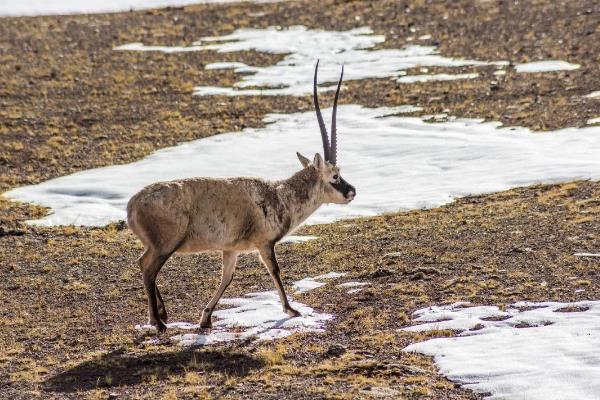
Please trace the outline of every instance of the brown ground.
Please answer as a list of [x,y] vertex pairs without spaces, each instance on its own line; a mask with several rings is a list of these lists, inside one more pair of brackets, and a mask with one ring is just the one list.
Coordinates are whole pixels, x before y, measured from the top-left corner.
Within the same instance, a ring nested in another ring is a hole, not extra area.
[[186,45],[203,36],[229,33],[236,28],[302,24],[309,27],[344,30],[366,25],[388,38],[383,47],[397,48],[407,44],[406,38],[431,33],[433,40],[409,42],[426,44],[439,43],[442,55],[489,60],[529,61],[540,59],[563,59],[583,65],[578,71],[538,74],[509,74],[501,79],[493,75],[493,68],[485,70],[478,79],[424,84],[401,84],[389,79],[350,82],[340,102],[372,106],[410,104],[423,106],[425,114],[438,113],[445,109],[456,115],[499,120],[508,125],[523,125],[538,129],[552,129],[567,126],[582,126],[588,118],[596,117],[600,101],[580,97],[600,87],[600,71],[597,67],[600,51],[600,7],[593,1],[524,1],[519,3],[504,1],[338,1],[324,0],[258,5],[254,4],[198,6],[167,10],[103,15],[34,18],[3,18],[0,27],[0,149],[0,190],[96,166],[127,162],[138,159],[152,150],[183,141],[250,126],[259,126],[266,112],[285,112],[312,109],[310,96],[282,100],[277,97],[245,98],[203,97],[190,96],[194,85],[223,85],[236,79],[232,71],[202,70],[206,63],[228,59],[259,65],[273,64],[280,56],[254,52],[219,54],[212,52],[195,52],[178,54],[115,52],[113,46],[139,41],[149,44]]
[[[205,398],[364,398],[390,387],[389,397],[450,399],[480,398],[437,375],[429,358],[400,352],[407,344],[425,337],[396,331],[410,322],[410,313],[418,307],[461,300],[502,305],[518,300],[575,300],[596,298],[600,285],[597,260],[574,257],[573,252],[599,250],[600,183],[578,182],[552,186],[540,186],[463,199],[444,207],[306,228],[301,232],[320,236],[319,240],[303,244],[278,246],[286,283],[332,270],[349,272],[349,279],[369,280],[374,285],[352,296],[331,284],[296,298],[303,302],[338,316],[324,334],[298,335],[269,344],[241,343],[184,350],[171,345],[145,346],[132,326],[145,320],[145,301],[139,274],[133,262],[141,248],[130,232],[118,224],[100,229],[28,227],[21,222],[45,210],[0,200],[0,398]],[[600,88],[598,67],[600,8],[592,2],[510,1],[404,2],[310,1],[263,5],[197,6],[181,9],[89,16],[1,19],[0,30],[0,191],[79,170],[138,159],[155,149],[186,140],[261,124],[264,113],[310,110],[310,98],[203,98],[190,96],[193,85],[221,85],[236,79],[232,72],[202,70],[203,64],[227,58],[257,65],[273,64],[280,57],[251,52],[218,55],[208,52],[172,55],[111,51],[112,46],[137,41],[153,44],[188,44],[202,36],[229,33],[237,27],[303,24],[315,28],[344,29],[367,25],[390,38],[384,46],[401,47],[408,36],[431,34],[444,55],[517,62],[554,58],[582,64],[581,70],[542,74],[510,74],[499,80],[488,71],[476,80],[403,85],[387,79],[349,82],[341,102],[374,106],[408,104],[424,106],[424,115],[449,109],[451,114],[485,118],[542,130],[584,125],[586,119],[597,116],[599,101],[580,97]],[[198,320],[200,309],[218,283],[219,260],[214,254],[171,259],[158,280],[173,320]],[[253,255],[243,256],[228,296],[271,288],[270,279]],[[266,15],[252,17],[247,8]],[[435,332],[427,335],[448,335],[452,332]]]
[[[315,242],[278,246],[286,283],[330,271],[349,272],[348,280],[357,279],[372,282],[372,286],[352,296],[332,284],[295,298],[338,316],[324,334],[297,335],[271,344],[239,343],[185,351],[173,345],[144,346],[132,326],[145,320],[145,300],[138,271],[132,262],[141,250],[131,232],[116,225],[101,229],[29,229],[23,236],[7,235],[0,242],[4,266],[0,271],[2,346],[0,391],[25,398],[51,396],[80,398],[82,394],[104,398],[109,394],[143,396],[150,393],[254,398],[356,397],[369,387],[388,387],[409,398],[477,398],[435,374],[435,368],[427,358],[401,352],[402,347],[424,336],[396,331],[410,322],[411,310],[428,305],[468,300],[478,304],[505,305],[518,300],[578,300],[595,298],[600,290],[596,260],[572,256],[574,252],[597,250],[600,225],[600,183],[579,182],[553,186],[541,186],[464,199],[444,207],[306,228],[303,232],[321,237]],[[202,307],[218,283],[219,258],[216,256],[175,257],[167,264],[159,280],[172,319],[197,321]],[[242,257],[236,278],[226,294],[235,295],[271,288],[270,279],[253,254]],[[332,355],[338,347],[345,353],[340,356]]]

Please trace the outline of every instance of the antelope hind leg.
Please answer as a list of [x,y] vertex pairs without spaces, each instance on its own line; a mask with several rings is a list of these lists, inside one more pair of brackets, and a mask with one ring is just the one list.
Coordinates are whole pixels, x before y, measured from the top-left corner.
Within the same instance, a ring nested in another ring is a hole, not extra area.
[[165,305],[159,290],[158,286],[156,286],[156,293],[158,309],[158,313],[160,320],[161,320],[165,323],[167,322],[168,318],[168,316]]
[[164,332],[166,329],[166,325],[161,319],[159,315],[157,296],[156,277],[161,268],[170,256],[171,255],[161,255],[151,249],[147,249],[141,257],[140,256],[139,262],[143,277],[144,285],[148,300],[149,323],[157,328],[158,332]]

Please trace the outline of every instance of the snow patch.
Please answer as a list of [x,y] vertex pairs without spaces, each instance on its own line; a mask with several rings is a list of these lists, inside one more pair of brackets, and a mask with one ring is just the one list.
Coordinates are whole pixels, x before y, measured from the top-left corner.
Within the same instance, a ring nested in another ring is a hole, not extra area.
[[[297,332],[322,331],[325,323],[334,317],[330,314],[317,312],[310,307],[290,299],[291,306],[301,313],[302,317],[291,317],[283,312],[278,294],[274,291],[251,293],[239,298],[222,298],[218,304],[231,306],[230,308],[214,311],[213,316],[213,328],[205,333],[180,333],[171,337],[173,341],[183,346],[198,345],[208,345],[236,340],[272,340],[285,337]],[[190,330],[200,330],[200,325],[187,322],[176,322],[166,324],[169,329]],[[310,279],[324,279],[338,277],[345,274],[333,272],[313,278],[307,278],[294,284],[294,287],[301,282]],[[155,330],[152,325],[136,325],[137,330]],[[148,343],[152,343],[151,339]]]
[[575,253],[574,256],[585,257],[600,257],[600,253]]
[[476,73],[452,74],[442,73],[441,74],[413,75],[403,76],[397,79],[398,82],[403,83],[416,83],[432,81],[444,81],[466,79],[473,79],[478,77],[480,74]]
[[587,120],[587,124],[589,125],[598,124],[600,123],[600,117],[595,117],[597,118],[592,118]]
[[237,73],[238,72],[242,72],[247,68],[252,68],[247,65],[247,64],[239,62],[219,62],[215,63],[211,63],[206,65],[205,68],[206,70],[219,69],[235,69]]
[[365,286],[370,285],[370,283],[368,282],[353,281],[349,281],[338,285],[340,287],[349,288]]
[[592,92],[584,96],[584,97],[591,98],[599,98],[600,96],[600,91],[596,91]]
[[301,243],[317,239],[318,238],[317,236],[305,235],[288,235],[283,238],[279,243]]
[[309,291],[323,286],[327,284],[327,282],[323,282],[323,280],[334,279],[347,275],[344,273],[331,272],[327,274],[317,276],[313,278],[305,278],[301,280],[294,283],[293,287],[296,293],[304,293]]
[[134,42],[114,48],[114,50],[131,51],[155,51],[168,53],[193,52],[202,50],[202,46],[147,46],[140,42]]
[[407,346],[404,351],[421,353],[433,357],[441,373],[450,379],[480,393],[490,393],[490,399],[527,399],[531,400],[564,399],[597,399],[600,389],[600,301],[583,301],[575,303],[544,302],[540,303],[526,302],[515,303],[504,312],[493,306],[470,306],[466,303],[457,303],[447,306],[435,306],[415,311],[416,321],[424,324],[408,327],[407,331],[422,331],[442,329],[463,330],[457,337],[433,339]]
[[357,293],[363,290],[363,288],[354,288],[356,289],[351,289],[347,291],[348,294],[352,294]]
[[336,279],[342,277],[346,275],[346,273],[332,272],[330,272],[328,273],[316,276],[315,279]]
[[[255,67],[244,65],[234,65],[235,72],[245,73],[233,87],[196,87],[194,94],[203,96],[212,95],[304,95],[311,94],[315,60],[320,59],[319,80],[320,84],[336,84],[339,77],[341,63],[345,65],[345,80],[355,80],[373,78],[399,77],[406,74],[406,69],[423,66],[458,67],[467,66],[508,65],[506,61],[492,62],[449,58],[439,55],[436,47],[411,45],[400,50],[392,49],[369,50],[385,41],[385,36],[375,35],[369,27],[363,27],[347,31],[327,31],[307,28],[303,26],[293,26],[288,28],[274,27],[263,29],[239,29],[229,35],[214,37],[206,37],[188,47],[146,46],[140,43],[136,43],[115,47],[115,50],[160,51],[168,53],[187,51],[214,50],[220,52],[232,52],[249,50],[286,55],[283,60],[273,66]],[[476,74],[439,74],[427,76],[418,76],[415,81],[461,79],[474,78]],[[321,91],[334,90],[335,85],[321,87]],[[210,64],[206,68],[215,69],[214,64]]]
[[[357,188],[357,197],[350,205],[325,205],[308,219],[308,223],[327,223],[343,218],[377,215],[384,212],[440,206],[460,196],[494,192],[531,184],[600,178],[600,126],[569,128],[537,134],[525,128],[498,129],[501,123],[448,117],[446,122],[429,123],[417,117],[405,117],[394,115],[408,108],[367,108],[356,105],[343,105],[338,108],[339,149],[339,164],[344,177]],[[308,156],[321,151],[322,145],[314,112],[288,114],[270,114],[263,120],[268,124],[263,128],[248,128],[240,132],[222,134],[185,143],[158,151],[137,162],[87,170],[4,193],[9,198],[52,208],[52,214],[33,223],[41,225],[102,225],[126,218],[125,210],[128,199],[141,188],[153,182],[199,176],[223,177],[242,176],[258,176],[269,179],[285,179],[301,168],[293,152],[300,151]],[[325,120],[329,120],[330,109],[323,110]]]
[[544,61],[533,62],[517,64],[515,66],[516,71],[520,73],[526,73],[549,72],[555,71],[574,70],[580,68],[580,65],[558,60],[548,60]]
[[362,291],[365,286],[369,286],[370,284],[369,282],[351,281],[350,282],[346,282],[338,285],[338,287],[346,288],[350,288],[345,293],[352,294]]
[[293,287],[296,293],[303,293],[320,287],[326,285],[326,282],[324,282],[318,281],[313,278],[305,278],[295,283],[294,283]]
[[165,7],[177,7],[194,4],[231,3],[249,1],[256,3],[261,3],[274,2],[279,0],[110,0],[112,1],[101,0],[11,0],[0,1],[0,16],[21,16],[54,15],[84,14],[118,12]]

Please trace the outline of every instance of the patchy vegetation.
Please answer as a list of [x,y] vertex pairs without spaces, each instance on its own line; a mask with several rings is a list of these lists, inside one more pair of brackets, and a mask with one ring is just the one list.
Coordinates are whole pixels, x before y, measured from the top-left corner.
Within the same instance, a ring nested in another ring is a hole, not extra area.
[[[326,398],[389,397],[461,399],[481,398],[438,375],[429,357],[400,352],[409,343],[429,337],[454,334],[449,331],[415,333],[397,331],[409,323],[411,311],[427,305],[467,300],[477,304],[506,305],[518,300],[582,300],[598,296],[597,259],[572,256],[576,252],[595,252],[598,248],[600,184],[588,181],[518,189],[486,196],[469,197],[438,209],[414,211],[304,228],[301,233],[319,236],[319,240],[278,246],[286,288],[292,281],[331,271],[348,272],[344,279],[295,297],[306,304],[337,316],[323,334],[299,334],[271,343],[240,342],[194,349],[176,348],[165,339],[156,345],[143,345],[148,334],[135,331],[133,326],[146,320],[146,304],[140,274],[133,262],[142,248],[123,223],[101,228],[35,228],[22,222],[46,212],[41,208],[0,200],[0,394],[13,398],[278,398]],[[233,71],[203,71],[205,63],[227,59],[260,65],[272,64],[280,57],[253,52],[217,54],[208,52],[176,54],[113,52],[111,46],[138,41],[155,44],[188,44],[202,36],[228,33],[238,27],[303,24],[313,28],[344,29],[367,25],[388,37],[384,47],[402,47],[412,35],[419,44],[438,44],[443,55],[518,62],[554,58],[582,64],[578,71],[493,76],[493,67],[475,80],[405,84],[383,79],[348,83],[340,102],[374,106],[408,104],[423,106],[425,114],[442,112],[546,129],[583,124],[597,112],[596,100],[582,97],[598,86],[598,7],[592,2],[462,2],[332,1],[249,5],[215,5],[107,15],[2,19],[0,30],[0,191],[83,169],[135,160],[156,149],[186,140],[262,124],[264,114],[312,109],[310,96],[298,98],[252,97],[234,98],[190,96],[193,85],[224,85],[234,81]],[[172,258],[158,279],[172,320],[199,321],[201,309],[219,283],[220,260],[215,254]],[[240,258],[237,274],[226,297],[272,288],[272,282],[254,254]],[[352,279],[372,283],[353,295],[335,285]],[[433,39],[417,40],[428,33]]]
[[[100,229],[23,227],[24,235],[1,237],[0,246],[5,268],[0,270],[3,357],[0,390],[6,393],[78,398],[84,395],[103,399],[110,394],[136,397],[155,392],[165,396],[293,398],[315,396],[349,398],[360,396],[403,396],[411,398],[478,398],[436,374],[434,365],[425,357],[400,352],[408,344],[428,337],[453,334],[447,331],[419,333],[399,332],[398,328],[410,324],[410,312],[423,306],[466,300],[478,304],[506,305],[519,300],[579,300],[593,298],[600,288],[594,267],[596,260],[573,256],[574,252],[595,250],[600,226],[599,183],[579,182],[519,189],[491,195],[466,198],[439,209],[410,212],[304,228],[302,233],[320,236],[316,241],[278,246],[285,283],[330,271],[343,271],[349,274],[323,287],[293,297],[337,317],[323,334],[299,334],[271,343],[240,342],[194,349],[177,348],[166,339],[156,346],[141,344],[151,334],[134,331],[134,325],[145,321],[146,305],[140,274],[132,262],[141,250],[132,233],[117,224]],[[218,284],[220,261],[215,255],[176,256],[166,266],[158,279],[172,319],[198,321],[202,307]],[[254,254],[241,257],[238,272],[226,296],[236,296],[273,287],[270,278]],[[350,295],[336,284],[354,279],[372,283],[361,291]]]
[[[139,41],[151,44],[186,45],[204,36],[227,34],[238,28],[301,25],[313,28],[343,30],[366,26],[387,37],[382,47],[399,48],[409,44],[439,45],[442,55],[487,60],[506,60],[517,63],[543,59],[562,59],[582,65],[579,70],[538,74],[518,74],[511,69],[506,76],[493,75],[495,68],[479,68],[480,78],[468,80],[405,84],[388,79],[349,82],[339,102],[376,106],[408,104],[423,106],[423,114],[436,114],[447,110],[452,115],[498,120],[508,125],[524,125],[538,130],[585,125],[587,119],[597,117],[597,99],[581,97],[600,87],[600,73],[598,69],[600,8],[592,1],[555,2],[549,1],[506,2],[502,1],[400,2],[394,0],[360,1],[327,0],[322,2],[300,1],[266,4],[209,5],[104,15],[22,18],[3,18],[0,28],[0,73],[3,77],[0,87],[0,190],[43,180],[91,167],[118,164],[138,159],[153,150],[184,141],[251,126],[260,126],[265,113],[312,110],[311,97],[256,97],[198,97],[190,95],[195,85],[226,86],[237,80],[232,70],[203,70],[204,65],[218,61],[238,61],[257,66],[273,64],[283,56],[248,51],[235,53],[195,52],[172,54],[112,51],[113,46]],[[431,73],[446,72],[443,68],[431,68]],[[468,67],[453,72],[471,72]]]

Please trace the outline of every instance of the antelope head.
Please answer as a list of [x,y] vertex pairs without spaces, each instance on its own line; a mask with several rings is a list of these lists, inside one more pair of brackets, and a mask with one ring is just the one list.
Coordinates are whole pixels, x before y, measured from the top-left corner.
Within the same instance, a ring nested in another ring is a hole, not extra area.
[[331,142],[330,142],[320,109],[317,90],[317,74],[319,62],[317,61],[314,74],[313,99],[323,144],[323,156],[317,153],[312,162],[298,152],[297,155],[300,161],[305,168],[313,167],[317,169],[324,188],[325,197],[324,201],[328,203],[347,204],[353,200],[356,194],[356,188],[341,177],[340,169],[337,165],[337,143],[336,120],[337,104],[343,76],[343,65],[335,96],[332,113],[331,132]]

